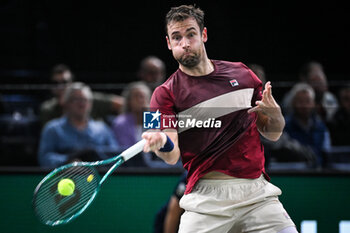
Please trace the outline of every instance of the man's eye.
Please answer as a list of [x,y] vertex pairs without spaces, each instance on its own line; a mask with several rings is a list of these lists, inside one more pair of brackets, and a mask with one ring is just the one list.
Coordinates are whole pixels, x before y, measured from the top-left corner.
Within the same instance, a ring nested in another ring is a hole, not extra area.
[[180,36],[176,36],[172,38],[175,40],[180,40]]

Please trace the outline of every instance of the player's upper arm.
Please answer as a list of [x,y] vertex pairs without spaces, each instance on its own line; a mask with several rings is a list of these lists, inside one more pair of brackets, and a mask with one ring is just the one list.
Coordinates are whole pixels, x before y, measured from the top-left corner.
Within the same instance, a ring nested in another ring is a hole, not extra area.
[[[166,117],[169,121],[176,122],[175,102],[174,97],[172,93],[167,86],[163,85],[157,87],[153,93],[151,100],[150,107],[151,111],[158,111],[162,114],[161,117],[162,118]],[[171,124],[165,127],[161,121],[161,130],[167,134],[174,144],[174,150],[168,153],[157,153],[160,157],[164,159],[167,163],[171,164],[175,164],[178,160],[180,156],[180,151],[178,145],[178,137],[177,128]]]
[[165,86],[161,85],[162,86],[157,87],[153,93],[152,96],[150,103],[150,107],[151,111],[155,111],[158,110],[163,114],[168,114],[166,115],[175,114],[174,109],[175,102],[174,97],[170,90]]

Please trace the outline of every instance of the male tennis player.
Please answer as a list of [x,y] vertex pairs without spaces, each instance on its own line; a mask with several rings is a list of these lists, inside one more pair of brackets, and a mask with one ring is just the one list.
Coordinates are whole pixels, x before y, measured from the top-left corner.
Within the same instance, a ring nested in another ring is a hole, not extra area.
[[273,98],[270,81],[266,83],[264,91],[261,95],[262,83],[253,72],[241,63],[213,60],[208,59],[204,44],[208,39],[207,30],[204,26],[204,14],[202,10],[193,6],[182,6],[171,8],[166,17],[167,41],[168,47],[179,64],[179,69],[163,84],[154,91],[151,102],[151,108],[160,112],[163,119],[168,117],[172,120],[176,116],[183,114],[201,116],[215,116],[215,120],[221,120],[221,126],[217,128],[201,128],[199,124],[192,128],[180,129],[180,124],[166,127],[162,125],[162,132],[147,132],[142,135],[147,140],[144,151],[153,151],[166,162],[174,165],[181,156],[184,167],[188,172],[186,189],[185,194],[179,204],[185,211],[181,218],[179,232],[228,232],[293,233],[297,232],[294,224],[278,200],[281,190],[267,181],[269,178],[264,170],[264,150],[259,138],[259,132],[265,137],[273,141],[277,141],[281,134],[285,124],[280,108]]

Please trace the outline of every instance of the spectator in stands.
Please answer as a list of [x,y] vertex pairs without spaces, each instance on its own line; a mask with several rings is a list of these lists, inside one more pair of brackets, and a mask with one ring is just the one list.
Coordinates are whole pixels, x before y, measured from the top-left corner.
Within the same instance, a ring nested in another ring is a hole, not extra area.
[[264,146],[265,154],[265,165],[267,170],[278,169],[276,170],[287,169],[302,170],[304,169],[317,167],[318,163],[317,157],[315,153],[309,145],[304,145],[297,140],[289,136],[288,132],[284,132],[281,136],[278,141],[274,142],[261,138],[261,141]]
[[[135,82],[129,84],[125,89],[122,94],[125,100],[124,108],[122,113],[115,118],[112,123],[112,129],[116,139],[120,143],[121,148],[125,149],[133,145],[138,141],[142,139],[143,127],[143,112],[149,110],[149,106],[151,95],[151,91],[149,87],[143,82]],[[130,160],[126,166],[142,166],[162,168],[172,166],[165,163],[155,155],[152,153],[146,153],[142,152],[142,156],[136,156]]]
[[330,131],[332,142],[333,145],[338,146],[350,146],[350,141],[348,137],[350,130],[350,85],[340,89],[339,94],[340,107],[328,124]]
[[310,146],[316,155],[317,159],[318,166],[322,165],[323,161],[324,153],[328,152],[331,146],[330,137],[327,127],[316,113],[315,110],[315,93],[312,87],[305,83],[298,83],[292,88],[291,93],[291,105],[292,113],[286,117],[286,121],[285,132],[291,137],[299,141],[302,145]]
[[180,200],[184,194],[186,186],[186,182],[187,170],[181,177],[175,187],[170,198],[160,209],[157,213],[155,218],[154,225],[154,233],[174,233],[178,232],[179,225],[181,216],[184,211],[179,204]]
[[152,91],[158,86],[164,82],[166,75],[166,67],[163,61],[157,57],[155,56],[148,56],[141,61],[139,69],[137,74],[139,79],[140,80],[146,83],[148,86]]
[[[332,118],[338,107],[338,102],[336,98],[328,89],[328,85],[327,78],[322,65],[318,62],[313,61],[307,63],[302,66],[299,77],[301,82],[304,82],[308,84],[314,89],[315,95],[315,108],[317,112],[325,122],[326,121]],[[290,96],[291,95],[287,94],[283,102],[283,106],[287,113],[289,113],[289,109],[285,109],[285,106],[290,105],[288,102],[290,102]]]
[[262,82],[263,86],[265,85],[266,81],[266,76],[264,67],[258,64],[249,64],[248,66],[257,76]]
[[41,104],[40,111],[40,115],[41,121],[43,125],[47,122],[55,118],[62,116],[63,112],[63,107],[62,109],[63,104],[62,97],[66,86],[73,81],[73,75],[69,68],[65,64],[61,64],[55,66],[52,71],[51,76],[51,83],[55,84],[52,90],[53,98],[45,101]]
[[125,100],[125,104],[122,113],[113,120],[112,125],[113,132],[121,147],[125,149],[133,145],[138,141],[142,139],[141,137],[143,126],[143,111],[148,111],[151,94],[151,92],[147,85],[142,82],[135,82],[128,85],[125,89],[122,94]]
[[[268,140],[264,137],[261,136],[260,139],[264,146],[265,152],[265,165],[267,169],[270,169],[271,161],[275,162],[274,168],[283,169],[281,168],[290,169],[301,169],[309,167],[314,167],[316,163],[316,155],[310,147],[302,145],[301,143],[296,140],[292,138],[286,133],[281,135],[279,140],[275,142]],[[266,82],[266,77],[264,68],[258,64],[249,64],[248,66],[257,76],[262,82],[264,85]]]
[[[62,99],[63,93],[67,85],[73,82],[74,76],[69,67],[63,64],[59,64],[54,67],[52,71],[51,78],[52,83],[56,86],[52,89],[53,98],[43,102],[40,108],[40,116],[42,125],[44,126],[46,122],[47,122],[55,118],[60,118],[63,114],[63,103]],[[97,92],[93,92],[93,108],[91,112],[91,117],[95,119],[102,119],[104,120],[106,116],[115,114],[119,113],[121,109],[123,104],[123,100],[120,96],[108,94]]]
[[66,163],[77,160],[88,161],[93,161],[108,158],[109,153],[115,153],[119,148],[111,131],[105,123],[96,121],[90,118],[90,113],[92,106],[92,93],[90,88],[86,85],[82,83],[72,83],[66,88],[62,97],[62,104],[66,114],[62,117],[48,122],[42,132],[40,143],[38,156],[40,166],[53,168]]
[[319,115],[325,120],[331,119],[334,114],[337,110],[338,106],[338,102],[335,96],[328,89],[328,84],[326,75],[321,64],[317,62],[311,62],[307,63],[301,73],[302,76],[301,79],[305,78],[307,83],[312,86],[315,92],[315,97],[316,109]]

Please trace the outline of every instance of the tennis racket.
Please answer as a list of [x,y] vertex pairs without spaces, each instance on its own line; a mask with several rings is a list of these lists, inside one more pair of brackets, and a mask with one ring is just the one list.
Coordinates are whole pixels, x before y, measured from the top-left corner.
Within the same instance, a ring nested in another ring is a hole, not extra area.
[[[53,226],[67,223],[73,220],[83,213],[92,203],[100,189],[103,183],[114,170],[126,161],[142,151],[146,141],[143,139],[123,152],[119,155],[109,159],[93,162],[74,162],[57,168],[48,174],[37,186],[35,190],[32,203],[35,214],[41,222],[47,225]],[[73,194],[66,196],[61,195],[58,191],[58,183],[63,179],[69,179],[74,182],[75,186]],[[112,167],[107,171],[105,175],[101,178],[96,168],[98,166],[105,165],[114,163]]]

